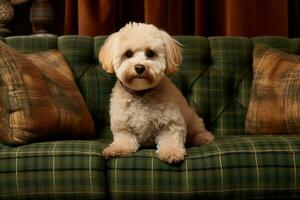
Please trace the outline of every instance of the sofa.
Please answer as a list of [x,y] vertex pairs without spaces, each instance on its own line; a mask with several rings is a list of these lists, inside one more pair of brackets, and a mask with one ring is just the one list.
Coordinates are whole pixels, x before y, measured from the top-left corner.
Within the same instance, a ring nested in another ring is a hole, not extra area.
[[115,81],[115,77],[101,69],[98,59],[99,48],[105,40],[106,36],[93,37],[68,35],[59,37],[49,36],[14,36],[0,39],[10,46],[24,53],[38,52],[50,49],[60,49],[70,66],[78,87],[93,118],[98,136],[93,140],[67,140],[45,141],[14,147],[0,144],[0,199],[6,200],[13,199],[81,199],[200,199],[300,199],[300,136],[295,134],[267,135],[250,135],[245,133],[245,120],[251,91],[252,75],[252,52],[255,45],[263,44],[295,54],[300,54],[300,38],[290,38],[274,36],[265,36],[252,38],[240,37],[222,37],[176,36],[174,37],[184,45],[183,50],[184,59],[179,71],[171,76],[172,81],[179,87],[189,103],[204,120],[206,126],[215,136],[215,142],[201,146],[187,147],[188,156],[184,162],[170,165],[159,160],[155,153],[155,148],[145,148],[130,156],[105,160],[102,156],[102,150],[110,143],[112,138],[109,126],[109,103],[110,93]]

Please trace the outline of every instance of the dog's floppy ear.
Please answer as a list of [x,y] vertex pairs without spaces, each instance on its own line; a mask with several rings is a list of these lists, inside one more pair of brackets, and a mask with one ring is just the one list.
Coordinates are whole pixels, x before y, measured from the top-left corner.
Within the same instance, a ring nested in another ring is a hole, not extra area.
[[113,62],[113,45],[114,41],[116,38],[117,34],[115,32],[108,37],[103,45],[100,50],[99,55],[99,62],[102,63],[102,67],[106,72],[110,73],[114,73]]
[[176,40],[172,38],[169,34],[164,31],[161,31],[161,36],[165,44],[166,60],[166,68],[165,72],[166,74],[170,74],[176,71],[180,65],[182,61],[182,48],[180,47],[184,46]]

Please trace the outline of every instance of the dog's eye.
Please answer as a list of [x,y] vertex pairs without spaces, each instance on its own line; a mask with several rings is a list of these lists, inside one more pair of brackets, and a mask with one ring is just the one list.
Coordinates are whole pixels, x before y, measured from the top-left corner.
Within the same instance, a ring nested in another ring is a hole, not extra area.
[[153,58],[155,56],[155,52],[152,50],[147,50],[145,53],[146,57],[149,58]]
[[133,52],[131,50],[127,50],[125,53],[125,55],[127,58],[131,58],[133,56]]

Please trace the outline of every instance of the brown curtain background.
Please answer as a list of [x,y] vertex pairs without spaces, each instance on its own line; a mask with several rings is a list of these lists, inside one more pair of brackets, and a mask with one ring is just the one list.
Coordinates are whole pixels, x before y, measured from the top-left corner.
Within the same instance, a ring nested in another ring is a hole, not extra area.
[[167,31],[173,35],[201,35],[205,36],[222,35],[235,35],[251,37],[262,35],[270,35],[289,36],[296,37],[300,36],[299,31],[299,0],[253,0],[249,1],[245,0],[66,0],[65,5],[64,34],[76,34],[93,36],[110,34],[116,31],[130,21],[151,23]]

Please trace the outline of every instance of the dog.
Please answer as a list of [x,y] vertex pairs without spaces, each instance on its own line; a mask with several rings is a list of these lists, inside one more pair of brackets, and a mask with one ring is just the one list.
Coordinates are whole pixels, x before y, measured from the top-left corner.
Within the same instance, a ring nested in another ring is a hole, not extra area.
[[140,147],[150,147],[156,145],[157,147],[156,153],[159,159],[167,163],[176,163],[184,160],[187,154],[185,146],[186,143],[193,145],[203,145],[212,142],[214,137],[210,132],[206,130],[203,120],[197,116],[196,112],[189,106],[185,98],[167,76],[176,71],[179,67],[182,61],[182,53],[181,44],[164,31],[150,24],[132,22],[127,24],[117,32],[109,36],[101,48],[99,54],[99,60],[104,70],[109,73],[115,73],[117,80],[112,92],[110,100],[110,123],[113,136],[113,142],[102,152],[105,158],[124,156],[137,152]]

